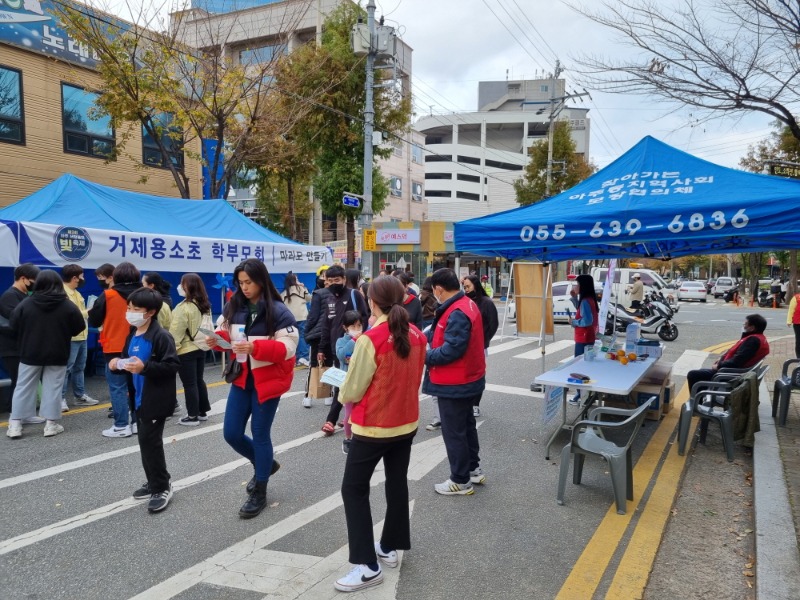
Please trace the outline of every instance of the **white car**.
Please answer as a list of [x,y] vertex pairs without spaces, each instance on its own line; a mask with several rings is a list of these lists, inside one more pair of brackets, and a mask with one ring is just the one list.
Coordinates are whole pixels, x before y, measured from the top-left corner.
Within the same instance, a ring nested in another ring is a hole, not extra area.
[[707,302],[707,290],[704,283],[699,281],[683,281],[680,285],[677,292],[677,298],[679,301],[684,300],[698,300],[702,302]]
[[[554,322],[568,323],[571,315],[573,319],[576,312],[576,307],[571,303],[570,291],[571,287],[578,285],[573,281],[559,281],[552,284],[553,310],[553,316]],[[509,301],[507,309],[508,313],[508,319],[512,321],[516,321],[516,307],[514,299]],[[599,299],[602,295],[602,286],[596,286],[596,292]]]

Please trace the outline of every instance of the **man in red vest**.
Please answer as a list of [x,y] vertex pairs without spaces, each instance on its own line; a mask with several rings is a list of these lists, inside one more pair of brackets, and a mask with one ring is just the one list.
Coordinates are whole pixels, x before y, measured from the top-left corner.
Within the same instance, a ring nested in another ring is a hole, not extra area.
[[422,391],[438,398],[442,435],[450,464],[451,476],[445,482],[435,485],[435,492],[445,495],[469,495],[474,493],[473,484],[482,484],[486,480],[480,465],[477,429],[472,407],[484,390],[486,365],[484,352],[482,319],[477,305],[465,295],[453,269],[442,268],[436,271],[431,278],[433,294],[439,304],[427,336],[431,348],[427,351],[425,363],[427,368]]
[[687,379],[690,389],[697,381],[710,381],[720,368],[747,368],[756,364],[769,354],[769,345],[763,333],[767,325],[766,319],[758,314],[751,314],[746,317],[744,324],[741,339],[708,369],[691,370],[687,375]]

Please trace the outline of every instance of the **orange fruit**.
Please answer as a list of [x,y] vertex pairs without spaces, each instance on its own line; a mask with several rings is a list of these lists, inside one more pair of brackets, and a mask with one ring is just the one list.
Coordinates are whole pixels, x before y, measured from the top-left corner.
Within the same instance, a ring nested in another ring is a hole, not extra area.
[[630,361],[634,361],[637,359],[637,355],[633,352],[628,354],[628,358]]
[[629,361],[627,357],[623,356],[620,356],[619,358],[619,362],[624,365],[627,365]]
[[620,357],[625,357],[626,355],[626,351],[621,349],[617,351],[617,355]]

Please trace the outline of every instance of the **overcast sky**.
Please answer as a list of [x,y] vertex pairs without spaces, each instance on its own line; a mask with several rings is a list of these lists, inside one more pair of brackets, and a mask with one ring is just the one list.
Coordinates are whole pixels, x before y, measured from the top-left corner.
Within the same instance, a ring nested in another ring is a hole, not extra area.
[[[477,85],[481,80],[496,80],[513,79],[535,78],[552,72],[556,56],[567,70],[561,76],[567,80],[568,90],[578,91],[570,72],[574,57],[583,52],[607,55],[620,53],[624,49],[612,39],[610,32],[569,8],[560,0],[376,0],[378,16],[385,15],[387,24],[397,27],[402,39],[413,48],[413,83],[417,115],[477,110]],[[608,164],[647,134],[715,163],[734,167],[746,152],[747,146],[765,137],[769,131],[770,117],[757,115],[696,125],[697,115],[686,109],[670,114],[676,105],[656,105],[651,98],[606,94],[589,90],[592,96],[582,106],[590,108],[591,130],[590,157],[600,168]],[[520,14],[523,8],[530,23]],[[524,33],[516,26],[515,21],[524,27]],[[668,4],[673,0],[662,0],[661,4]]]

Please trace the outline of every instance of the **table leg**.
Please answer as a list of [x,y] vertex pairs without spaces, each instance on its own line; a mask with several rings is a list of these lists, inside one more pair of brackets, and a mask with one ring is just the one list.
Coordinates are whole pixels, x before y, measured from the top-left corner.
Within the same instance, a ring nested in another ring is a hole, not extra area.
[[567,420],[567,389],[562,387],[562,420],[560,425],[555,430],[548,441],[545,450],[545,460],[550,460],[549,451],[552,444],[559,433],[563,430]]

